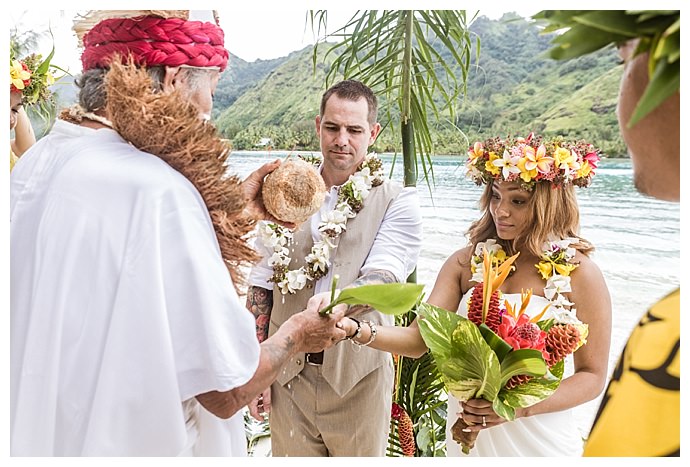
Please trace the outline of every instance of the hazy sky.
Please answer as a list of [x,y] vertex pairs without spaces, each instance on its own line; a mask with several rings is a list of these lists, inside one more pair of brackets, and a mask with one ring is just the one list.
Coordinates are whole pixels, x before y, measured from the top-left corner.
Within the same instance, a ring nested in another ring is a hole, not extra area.
[[[281,57],[315,42],[310,23],[306,19],[309,6],[298,4],[287,9],[269,8],[258,8],[264,3],[252,1],[252,5],[257,4],[257,8],[252,10],[228,9],[219,9],[220,22],[225,32],[226,47],[230,52],[246,61],[253,61],[257,59],[269,59]],[[25,10],[9,10],[9,28],[15,27],[20,31],[30,30],[45,31],[50,27],[53,33],[56,52],[53,62],[63,67],[69,67],[71,73],[80,73],[81,67],[76,38],[71,29],[73,19],[79,10],[43,10],[39,9]],[[356,10],[328,9],[328,32],[332,32],[352,17]],[[494,8],[480,12],[496,19],[502,15],[503,8]],[[51,40],[48,35],[41,43],[39,52],[46,54],[50,52]],[[521,8],[518,13],[526,15],[535,13],[539,9]],[[476,10],[468,10],[468,16]]]

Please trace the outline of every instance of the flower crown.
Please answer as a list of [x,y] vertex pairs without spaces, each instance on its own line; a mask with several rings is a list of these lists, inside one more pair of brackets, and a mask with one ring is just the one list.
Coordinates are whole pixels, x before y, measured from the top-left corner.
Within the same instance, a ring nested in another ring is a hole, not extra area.
[[54,53],[52,51],[49,56],[43,61],[41,54],[31,54],[20,61],[10,56],[10,92],[18,92],[23,94],[23,102],[30,105],[35,104],[43,104],[48,102],[52,99],[53,95],[48,87],[56,82],[50,68],[57,68],[50,63]]
[[589,185],[597,167],[597,163],[600,159],[598,150],[586,142],[568,142],[558,138],[546,141],[543,137],[530,133],[527,138],[518,137],[504,139],[494,138],[481,142],[475,142],[468,152],[469,157],[466,163],[467,175],[473,179],[477,185],[486,184],[491,180],[518,181],[525,190],[532,190],[537,182],[547,181],[557,186],[572,183],[583,188]]

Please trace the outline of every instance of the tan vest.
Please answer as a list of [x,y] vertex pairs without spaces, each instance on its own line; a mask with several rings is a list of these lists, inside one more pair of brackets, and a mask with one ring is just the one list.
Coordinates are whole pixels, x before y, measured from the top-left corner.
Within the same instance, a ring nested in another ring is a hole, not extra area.
[[[390,205],[400,192],[402,187],[387,180],[380,186],[372,189],[364,202],[364,207],[355,218],[348,220],[346,231],[338,239],[339,243],[331,254],[331,269],[340,276],[338,287],[343,288],[356,280],[373,244],[381,223]],[[389,362],[390,354],[365,347],[356,352],[350,342],[344,341],[325,351],[321,374],[341,397],[351,390],[356,384],[372,371]],[[281,324],[294,314],[305,309],[308,301],[314,294],[314,282],[309,282],[306,287],[294,294],[283,295],[275,285],[273,291],[274,300],[269,329],[269,335],[273,335]],[[305,265],[304,259],[313,245],[310,222],[304,222],[294,235],[290,253],[292,260],[289,267],[292,271]],[[276,379],[283,386],[301,372],[305,364],[305,353],[299,353],[290,361]],[[373,310],[357,318],[369,320],[377,324],[394,325],[394,318]]]

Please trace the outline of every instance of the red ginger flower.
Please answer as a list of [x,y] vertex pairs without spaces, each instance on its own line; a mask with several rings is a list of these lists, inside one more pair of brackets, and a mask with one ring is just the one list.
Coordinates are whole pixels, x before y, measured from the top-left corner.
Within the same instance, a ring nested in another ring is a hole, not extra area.
[[[478,326],[482,324],[483,306],[483,283],[480,283],[474,287],[472,294],[468,303],[468,319]],[[485,323],[492,331],[497,332],[499,326],[501,322],[501,313],[499,297],[499,292],[495,291],[490,298],[488,311],[486,317]]]
[[528,375],[522,374],[512,376],[506,383],[505,386],[506,389],[512,389],[520,385],[525,383],[531,379],[532,377]]
[[396,403],[392,403],[391,415],[393,419],[398,420],[398,436],[404,456],[413,457],[416,451],[413,423],[410,417],[404,409]]
[[518,258],[519,253],[508,258],[495,268],[493,266],[493,253],[489,251],[484,246],[483,257],[483,281],[475,287],[468,303],[468,319],[478,326],[484,323],[493,331],[496,332],[501,321],[501,307],[499,298],[500,294],[499,289],[509,274],[512,268],[512,263]]
[[568,355],[572,353],[579,347],[581,340],[581,335],[579,329],[575,326],[571,324],[558,324],[551,327],[546,337],[545,344],[549,357],[545,359],[548,365],[552,366],[562,360]]

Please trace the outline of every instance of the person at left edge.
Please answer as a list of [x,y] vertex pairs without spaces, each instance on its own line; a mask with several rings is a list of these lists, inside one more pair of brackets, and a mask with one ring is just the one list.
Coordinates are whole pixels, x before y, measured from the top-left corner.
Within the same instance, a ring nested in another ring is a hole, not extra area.
[[[205,165],[195,157],[189,171],[179,171],[157,155],[139,150],[111,127],[103,83],[114,52],[143,64],[163,94],[173,92],[195,106],[202,118],[210,114],[213,90],[229,57],[215,16],[196,20],[192,11],[135,12],[135,17],[123,17],[124,11],[93,11],[75,26],[85,26],[84,72],[79,80],[80,105],[66,112],[49,135],[29,149],[11,174],[11,319],[11,456],[110,456],[247,455],[241,408],[276,377],[283,365],[297,352],[322,350],[345,336],[335,325],[343,310],[337,310],[331,318],[321,318],[314,308],[296,314],[277,335],[258,345],[251,316],[240,303],[232,281],[238,271],[226,265],[222,245],[233,251],[251,251],[241,237],[222,237],[227,243],[219,244],[220,228],[201,195]],[[252,200],[258,195],[263,177],[279,164],[267,164],[241,184],[228,185],[225,194]],[[228,214],[242,217],[242,199]],[[178,118],[198,122],[193,112]]]

